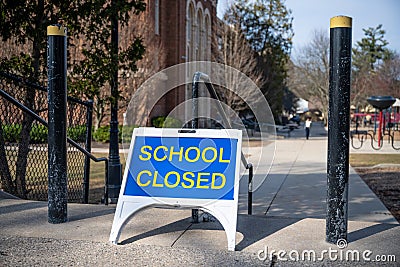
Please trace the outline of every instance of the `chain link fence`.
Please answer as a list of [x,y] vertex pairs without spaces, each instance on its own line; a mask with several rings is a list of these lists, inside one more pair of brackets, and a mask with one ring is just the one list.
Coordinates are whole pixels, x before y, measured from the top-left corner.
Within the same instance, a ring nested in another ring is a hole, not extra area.
[[[47,121],[47,91],[46,87],[26,81],[19,77],[5,73],[0,72],[0,93],[0,188],[5,191],[24,199],[47,201],[48,169],[47,139],[48,131],[46,126],[42,124],[29,114],[24,112],[12,102],[4,98],[3,94],[6,93]],[[87,202],[89,175],[89,159],[80,151],[68,143],[67,148],[68,184],[68,202]],[[85,102],[68,96],[67,113],[67,136],[90,151],[90,140],[92,105],[92,101]]]

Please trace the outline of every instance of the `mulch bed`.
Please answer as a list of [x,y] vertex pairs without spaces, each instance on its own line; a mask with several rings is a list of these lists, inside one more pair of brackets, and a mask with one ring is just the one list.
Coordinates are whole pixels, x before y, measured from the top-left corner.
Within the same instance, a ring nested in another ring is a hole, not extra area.
[[400,224],[400,168],[357,168],[356,171],[373,192],[374,192],[387,208],[397,220]]

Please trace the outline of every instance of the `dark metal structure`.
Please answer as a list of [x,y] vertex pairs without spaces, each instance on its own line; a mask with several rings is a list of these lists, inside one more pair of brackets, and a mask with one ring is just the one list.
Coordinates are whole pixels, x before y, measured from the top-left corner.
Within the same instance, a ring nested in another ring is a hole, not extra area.
[[[384,111],[387,110],[395,103],[396,99],[391,96],[370,96],[367,100],[373,107],[379,110],[378,130],[375,126],[373,130],[358,130],[358,127],[350,132],[351,144],[354,149],[360,149],[366,141],[367,142],[369,138],[371,146],[374,150],[379,150],[383,147],[384,139],[387,136],[388,143],[391,144],[392,148],[396,150],[400,150],[400,147],[395,147],[395,131],[390,129],[395,125],[391,123],[391,116],[390,112]],[[376,127],[376,118],[375,120],[375,125]]]
[[62,223],[68,221],[67,208],[68,189],[67,182],[67,143],[66,139],[67,127],[67,42],[67,30],[65,27],[56,25],[47,27],[48,42],[47,49],[48,83],[48,223]]
[[355,149],[360,149],[369,139],[369,142],[371,146],[374,150],[380,150],[383,146],[385,137],[387,137],[387,140],[394,150],[400,150],[400,147],[396,147],[395,143],[395,131],[389,132],[391,131],[382,130],[380,133],[374,130],[351,130],[350,133],[351,146]]
[[[47,139],[48,133],[47,126],[47,91],[46,87],[33,83],[15,75],[0,72],[0,122],[2,131],[0,133],[0,151],[4,151],[4,158],[0,155],[0,159],[2,163],[0,186],[3,190],[27,199],[45,201],[48,197],[47,188],[48,178],[47,161]],[[82,153],[81,149],[90,152],[89,142],[91,133],[91,122],[86,119],[92,116],[92,102],[80,100],[72,97],[67,97],[67,135],[69,139],[67,147],[68,181],[68,201],[88,203],[88,191],[86,186],[89,182],[89,156]],[[22,156],[19,152],[21,145],[21,131],[23,127],[24,117],[29,117],[33,119],[30,128],[27,157],[25,166],[17,168],[18,158]],[[32,111],[25,106],[25,96],[29,90],[34,92],[35,100]],[[22,186],[23,182],[17,182],[17,178],[25,181],[26,195],[20,195],[14,188]],[[13,188],[7,188],[4,180],[8,169]]]
[[[221,103],[221,100],[212,84],[208,75],[204,73],[200,72],[196,72],[193,77],[192,88],[192,112],[191,129],[199,129],[198,116],[198,106],[199,88],[200,82],[204,83],[210,95],[213,99],[217,100],[217,107],[218,111],[222,118],[223,126],[231,130],[232,126],[229,120]],[[248,163],[242,151],[241,153],[241,160],[245,168],[249,170],[248,187],[248,214],[251,215],[252,213],[252,202],[253,180],[253,165],[250,163]],[[192,218],[193,222],[198,222],[198,210],[192,210]]]
[[[47,91],[46,87],[26,80],[16,75],[0,72],[0,162],[0,187],[10,193],[26,199],[45,201],[48,197],[47,187],[48,181],[48,176],[47,166],[48,162],[47,151]],[[93,101],[83,101],[67,96],[67,150],[68,202],[88,203],[90,160],[97,162],[106,162],[105,171],[107,180],[108,158],[96,158],[90,153]],[[17,169],[18,158],[21,157],[20,151],[21,143],[21,133],[25,117],[30,117],[32,121],[29,134],[28,152],[25,166]],[[32,110],[25,106],[25,97],[28,91],[33,92],[35,101]],[[27,191],[25,195],[18,194],[23,191]],[[21,186],[25,186],[25,190],[21,190]],[[107,197],[107,189],[104,193]],[[8,185],[7,180],[11,181]],[[17,181],[19,179],[24,182]]]
[[348,187],[349,165],[349,140],[350,118],[350,85],[351,63],[351,45],[352,21],[351,17],[339,16],[331,19],[330,36],[329,101],[328,124],[328,149],[327,172],[327,204],[326,227],[326,240],[330,243],[336,243],[342,239],[347,240],[348,208]]
[[118,88],[118,22],[118,16],[116,7],[117,3],[117,0],[112,0],[111,4],[115,10],[111,20],[112,29],[111,36],[111,57],[112,63],[111,65],[113,69],[111,84],[111,110],[110,131],[109,154],[109,166],[108,181],[106,185],[108,193],[108,197],[105,202],[117,203],[122,181],[122,166],[120,161],[118,135],[119,130],[118,127],[118,99],[119,95]]

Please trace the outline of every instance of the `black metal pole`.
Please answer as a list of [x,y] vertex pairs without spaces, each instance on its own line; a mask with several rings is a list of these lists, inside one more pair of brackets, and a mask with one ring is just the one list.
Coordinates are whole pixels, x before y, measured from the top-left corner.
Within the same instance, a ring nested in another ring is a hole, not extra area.
[[[198,112],[198,104],[199,88],[199,84],[201,73],[197,71],[194,75],[192,85],[192,113],[191,128],[194,129],[198,129],[199,127]],[[199,223],[199,210],[197,209],[192,209],[192,222],[195,223]]]
[[198,111],[198,105],[199,89],[199,85],[201,73],[200,72],[196,72],[194,75],[193,79],[192,88],[192,113],[191,128],[193,129],[197,129],[199,128]]
[[[194,83],[199,81],[201,78],[204,82],[210,95],[213,99],[217,100],[218,106],[217,104],[218,112],[221,114],[224,125],[228,128],[232,128],[231,124],[225,112],[220,99],[209,78],[206,74],[199,72],[198,71],[194,77]],[[251,215],[252,213],[252,204],[253,182],[253,165],[250,163],[248,163],[242,151],[241,154],[241,160],[244,166],[249,170],[248,189],[248,214]],[[198,95],[198,84],[197,87],[193,86],[193,96]],[[198,109],[193,106],[193,114],[197,114]],[[193,102],[194,106],[198,102]]]
[[107,186],[108,197],[111,203],[115,204],[118,200],[120,190],[122,181],[122,168],[120,160],[119,151],[119,140],[118,135],[119,131],[118,126],[118,101],[119,97],[118,88],[118,19],[116,5],[116,0],[112,0],[112,8],[114,8],[115,12],[111,20],[112,27],[111,42],[111,51],[112,65],[113,71],[111,83],[111,109],[110,132],[109,155],[108,180]]
[[253,188],[253,165],[250,163],[248,163],[246,167],[249,171],[248,186],[248,215],[252,215],[252,198]]
[[67,98],[67,28],[57,25],[47,27],[48,42],[47,51],[48,79],[48,222],[53,224],[67,222],[67,203],[68,199],[67,184],[67,137],[66,133],[67,121],[67,112],[66,114]]
[[329,101],[328,124],[328,151],[327,174],[327,205],[326,228],[326,240],[330,243],[336,243],[340,239],[347,240],[348,208],[348,187],[349,165],[349,140],[350,118],[350,85],[351,63],[351,43],[352,21],[351,17],[337,16],[330,19],[330,62],[329,85]]
[[[87,111],[86,126],[85,150],[91,153],[91,148],[92,130],[92,126],[93,104],[93,100],[88,100],[86,108]],[[85,156],[84,175],[84,180],[83,184],[84,196],[83,203],[88,204],[89,200],[89,193],[90,171],[90,158],[87,156]]]

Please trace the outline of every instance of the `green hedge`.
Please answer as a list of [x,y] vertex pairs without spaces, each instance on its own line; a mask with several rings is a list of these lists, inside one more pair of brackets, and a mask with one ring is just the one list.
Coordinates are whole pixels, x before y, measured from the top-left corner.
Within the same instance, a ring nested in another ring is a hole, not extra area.
[[[92,136],[94,141],[99,142],[100,142],[104,143],[109,142],[110,136],[110,126],[108,125],[106,126],[102,126],[97,129],[98,130],[93,131],[93,132]],[[120,139],[120,135],[119,138],[117,139]],[[122,131],[118,132],[121,133],[121,132]],[[120,129],[120,126],[119,127]]]
[[39,124],[37,125],[32,125],[32,128],[30,132],[30,143],[39,144],[45,143],[47,142],[48,134],[48,129],[46,126]]
[[182,122],[179,120],[171,117],[159,116],[160,117],[155,117],[150,121],[152,121],[152,125],[157,128],[181,128],[182,126]]
[[3,136],[5,142],[14,143],[18,142],[19,140],[22,127],[20,124],[12,124],[10,125],[0,125],[2,126],[2,130]]
[[[110,127],[108,124],[107,126],[103,126],[99,127],[95,132],[93,129],[93,140],[97,142],[108,143],[110,139]],[[129,143],[131,139],[132,133],[134,128],[138,127],[136,126],[124,126],[120,125],[118,126],[119,130],[118,137],[119,143],[121,143],[123,138],[125,143]]]
[[[20,137],[22,128],[22,124],[11,124],[7,125],[2,125],[3,137],[5,142],[12,143],[16,143],[20,141]],[[39,124],[33,124],[30,133],[30,143],[36,144],[40,144],[47,143],[48,133],[48,129],[46,126]],[[81,125],[79,126],[71,127],[67,128],[67,136],[77,142],[85,142],[86,136],[86,125]]]
[[137,128],[137,126],[124,126],[122,129],[122,138],[124,143],[130,143],[131,141],[132,135],[132,131],[133,133],[134,128]]
[[78,125],[80,126],[76,126],[67,128],[67,136],[71,139],[77,142],[85,142],[86,138],[86,125]]
[[[6,143],[16,143],[20,141],[20,136],[22,128],[22,124],[11,124],[7,125],[2,125],[3,137]],[[47,127],[43,125],[39,124],[33,124],[30,133],[30,143],[39,144],[43,143],[47,143],[48,131]],[[67,136],[73,140],[77,142],[85,142],[86,136],[86,125],[76,126],[67,128]],[[93,140],[99,142],[108,143],[110,138],[110,126],[100,126],[95,132],[92,127],[92,134]],[[119,125],[119,142],[122,143],[122,135],[125,142],[129,143],[130,142],[133,129],[138,126],[128,126],[122,127],[122,125]]]
[[[14,143],[16,143],[20,141],[20,137],[22,128],[22,124],[12,124],[8,125],[2,125],[3,137],[5,142]],[[47,141],[48,131],[46,126],[39,124],[33,124],[30,133],[30,143],[34,143],[37,144],[42,143],[46,143]]]

